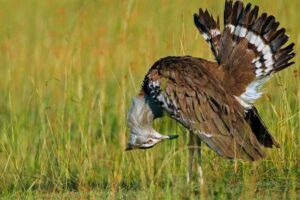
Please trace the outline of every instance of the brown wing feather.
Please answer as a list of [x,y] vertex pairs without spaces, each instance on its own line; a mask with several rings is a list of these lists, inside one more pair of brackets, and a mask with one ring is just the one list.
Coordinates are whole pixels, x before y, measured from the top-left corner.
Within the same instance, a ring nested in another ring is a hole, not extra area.
[[[171,116],[197,135],[210,147],[220,155],[229,158],[237,158],[255,160],[262,158],[264,154],[255,136],[252,132],[251,128],[244,118],[244,110],[232,95],[227,95],[215,72],[219,69],[217,64],[200,59],[189,57],[170,57],[161,60],[154,65],[146,77],[144,84],[144,90],[154,97]],[[151,84],[159,85],[159,94],[154,94],[152,89],[146,86]],[[152,76],[154,70],[159,74],[159,78],[155,77],[155,83],[150,83],[154,80]]]
[[[226,54],[231,53],[224,60],[221,64],[224,68],[225,73],[224,74],[224,79],[225,88],[230,91],[233,95],[239,96],[246,91],[246,87],[255,79],[255,68],[253,68],[252,60],[256,57],[255,53],[250,49],[247,48],[249,44],[246,39],[241,39],[239,45],[233,47],[233,41],[231,40],[225,42],[224,45],[228,45],[228,47],[224,47],[225,50],[223,51],[225,55]],[[229,51],[225,53],[224,51]]]

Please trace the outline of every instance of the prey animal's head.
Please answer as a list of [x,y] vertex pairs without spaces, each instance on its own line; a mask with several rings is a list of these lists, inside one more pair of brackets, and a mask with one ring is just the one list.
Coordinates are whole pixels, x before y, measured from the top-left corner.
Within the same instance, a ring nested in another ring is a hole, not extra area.
[[163,112],[161,108],[147,95],[142,93],[137,96],[133,98],[132,104],[128,116],[128,127],[130,130],[130,137],[127,146],[126,150],[141,149],[146,149],[151,148],[161,141],[165,140],[174,139],[178,137],[178,135],[162,135],[152,128],[152,123],[154,119],[162,116]]

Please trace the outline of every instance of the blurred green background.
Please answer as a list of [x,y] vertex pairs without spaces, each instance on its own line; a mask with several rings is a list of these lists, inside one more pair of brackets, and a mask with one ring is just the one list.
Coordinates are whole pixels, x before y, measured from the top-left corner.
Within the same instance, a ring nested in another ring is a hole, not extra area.
[[[27,0],[0,1],[0,180],[0,196],[4,198],[58,198],[97,199],[101,198],[116,199],[197,199],[201,197],[205,199],[300,199],[300,59],[297,53],[296,64],[273,77],[264,87],[265,94],[256,104],[263,119],[282,148],[267,150],[268,155],[266,159],[253,163],[237,161],[237,173],[234,169],[235,163],[221,158],[203,145],[203,163],[205,183],[201,188],[197,181],[191,184],[186,183],[188,132],[176,122],[166,118],[155,122],[155,127],[163,134],[180,134],[179,140],[162,143],[151,150],[124,152],[128,134],[126,127],[126,117],[132,97],[137,94],[143,79],[150,66],[158,59],[170,55],[191,55],[213,60],[210,49],[193,25],[193,13],[198,11],[198,7],[207,8],[214,16],[219,15],[222,21],[224,4],[224,0],[196,0],[192,1],[176,0],[155,0],[151,1],[133,0],[63,0]],[[260,6],[260,10],[276,16],[296,44],[295,51],[299,52],[300,38],[300,1],[290,0],[250,1]]]

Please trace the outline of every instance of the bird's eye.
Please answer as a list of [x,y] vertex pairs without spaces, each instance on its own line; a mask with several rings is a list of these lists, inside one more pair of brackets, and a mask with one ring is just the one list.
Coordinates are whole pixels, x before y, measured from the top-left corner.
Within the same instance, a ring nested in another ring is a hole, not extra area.
[[152,144],[153,142],[153,140],[152,139],[148,139],[146,142],[146,144]]

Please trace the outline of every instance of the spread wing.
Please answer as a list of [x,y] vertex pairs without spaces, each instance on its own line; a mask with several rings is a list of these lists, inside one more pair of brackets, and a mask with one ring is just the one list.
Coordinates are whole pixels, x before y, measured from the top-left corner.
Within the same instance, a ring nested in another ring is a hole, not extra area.
[[171,117],[175,119],[201,138],[206,144],[220,155],[227,158],[238,158],[256,160],[263,157],[264,153],[261,148],[255,136],[252,132],[251,128],[245,119],[245,114],[244,109],[233,96],[227,95],[220,82],[214,74],[218,68],[218,64],[199,59],[190,57],[170,57],[159,61],[151,68],[145,79],[143,87],[145,91],[154,99],[169,113]]
[[219,65],[223,67],[224,73],[223,81],[226,90],[236,96],[244,107],[250,109],[252,105],[261,95],[260,89],[261,85],[269,79],[270,75],[279,71],[293,64],[291,60],[296,54],[293,52],[294,42],[284,47],[289,38],[285,31],[284,27],[279,29],[279,23],[274,16],[265,13],[258,15],[259,8],[255,5],[252,9],[250,3],[244,6],[243,2],[239,1],[226,0],[224,14],[224,29],[222,34],[219,29],[219,20],[215,21],[209,13],[200,9],[199,14],[194,14],[194,21],[196,26],[200,32],[210,44],[212,50]]

